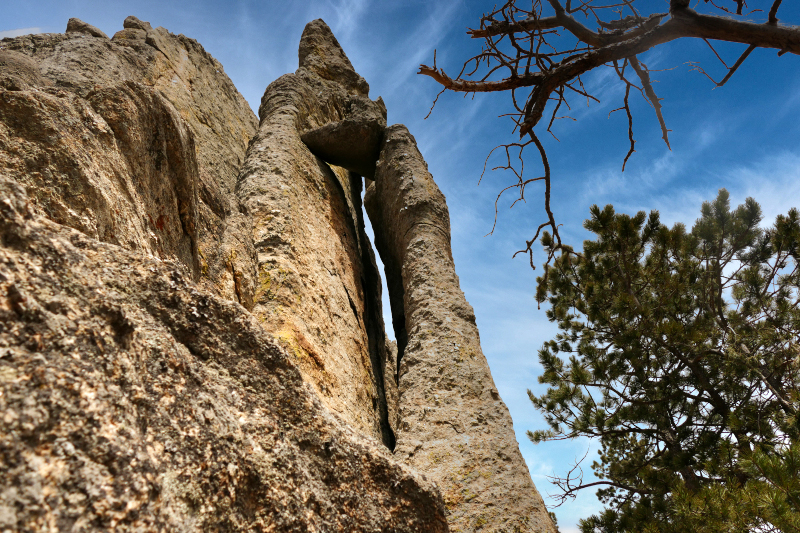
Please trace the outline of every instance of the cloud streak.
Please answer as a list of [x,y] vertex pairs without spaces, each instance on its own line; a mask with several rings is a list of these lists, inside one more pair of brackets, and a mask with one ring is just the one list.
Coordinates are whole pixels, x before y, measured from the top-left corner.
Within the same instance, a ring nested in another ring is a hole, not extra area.
[[407,90],[407,81],[411,76],[416,75],[417,67],[426,60],[431,60],[434,48],[448,35],[447,26],[443,21],[448,21],[452,19],[458,8],[462,7],[462,3],[458,0],[454,0],[449,2],[437,4],[435,9],[429,13],[419,24],[416,29],[404,39],[400,45],[396,46],[396,50],[411,51],[404,55],[401,60],[394,64],[394,68],[386,73],[391,82],[385,85],[392,87],[390,95],[394,94],[399,91]]
[[42,33],[41,27],[29,27],[27,28],[22,28],[0,31],[0,39],[7,38],[12,38],[30,34]]
[[333,11],[336,17],[336,21],[331,24],[332,30],[339,40],[344,41],[349,41],[351,37],[360,27],[360,20],[367,8],[369,4],[368,0],[343,0],[333,1],[329,0],[327,3]]

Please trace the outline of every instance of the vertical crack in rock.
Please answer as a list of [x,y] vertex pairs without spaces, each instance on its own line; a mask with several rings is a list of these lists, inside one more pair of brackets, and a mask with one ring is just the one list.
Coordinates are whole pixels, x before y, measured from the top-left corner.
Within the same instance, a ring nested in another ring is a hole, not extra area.
[[460,289],[451,253],[449,215],[444,197],[433,180],[413,138],[403,125],[395,125],[386,130],[373,184],[369,185],[365,202],[376,236],[376,245],[386,266],[393,312],[402,308],[403,315],[394,316],[399,355],[400,422],[395,455],[435,480],[443,492],[451,531],[499,531],[555,532],[541,497],[532,482],[516,441],[509,412],[498,394],[481,348],[473,311]]
[[[380,440],[388,447],[394,447],[394,434],[388,419],[384,381],[386,345],[380,311],[378,279],[368,258],[371,250],[363,228],[360,179],[352,174],[374,164],[386,119],[383,102],[369,100],[367,82],[357,74],[327,25],[320,19],[306,25],[299,46],[299,68],[295,73],[282,76],[267,88],[260,104],[260,128],[250,145],[237,185],[238,201],[253,219],[258,271],[253,313],[294,355],[301,371],[329,408],[361,432]],[[337,124],[346,124],[353,145],[366,138],[373,143],[357,158],[332,159],[324,149],[327,143],[342,139],[342,135],[314,135]],[[308,133],[321,139],[311,150],[301,138]]]
[[382,312],[382,284],[374,252],[367,236],[365,226],[363,208],[361,201],[362,181],[361,177],[351,172],[350,176],[351,180],[352,197],[357,199],[355,210],[361,247],[361,260],[363,268],[362,286],[366,296],[364,314],[369,344],[369,352],[377,389],[377,409],[380,422],[380,429],[382,441],[390,450],[394,450],[396,443],[396,416],[391,416],[397,411],[396,384],[396,366],[391,364],[391,358],[394,356],[386,339],[385,328]]

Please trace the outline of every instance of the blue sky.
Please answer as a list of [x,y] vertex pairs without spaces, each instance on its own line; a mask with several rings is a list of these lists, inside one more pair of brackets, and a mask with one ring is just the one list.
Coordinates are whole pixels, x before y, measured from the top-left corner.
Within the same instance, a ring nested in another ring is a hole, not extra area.
[[[297,69],[297,45],[305,23],[320,16],[330,25],[357,70],[371,85],[371,97],[383,96],[389,111],[389,123],[405,123],[414,135],[436,181],[448,199],[453,231],[453,251],[463,290],[475,309],[483,346],[501,394],[511,410],[517,436],[536,485],[545,498],[555,490],[545,476],[563,473],[594,444],[584,441],[531,445],[524,430],[542,428],[543,421],[526,399],[527,387],[541,394],[537,349],[556,332],[533,300],[536,275],[523,257],[511,258],[544,219],[540,194],[535,186],[527,191],[528,202],[507,210],[509,202],[503,202],[495,234],[483,237],[492,227],[495,194],[513,178],[502,173],[488,173],[479,187],[478,182],[487,153],[496,145],[514,140],[509,120],[497,116],[510,110],[508,95],[443,95],[430,117],[424,119],[439,88],[433,80],[415,74],[419,63],[431,64],[435,48],[439,65],[454,75],[481,44],[465,34],[494,3],[476,0],[310,0],[306,2],[248,1],[40,1],[6,0],[0,22],[0,38],[25,33],[64,31],[69,17],[78,17],[113,36],[128,14],[196,39],[223,64],[226,72],[255,110],[266,86],[278,76]],[[601,102],[590,106],[575,99],[571,114],[577,121],[560,121],[555,130],[560,142],[542,134],[553,170],[553,209],[567,241],[577,245],[588,236],[581,226],[591,205],[613,203],[619,212],[658,209],[664,222],[694,223],[703,200],[712,199],[720,187],[726,187],[736,205],[750,195],[760,202],[768,221],[800,203],[800,64],[794,55],[776,56],[775,51],[756,50],[727,85],[717,89],[685,62],[698,61],[719,80],[725,73],[702,41],[685,41],[667,44],[642,57],[651,68],[670,69],[653,74],[671,134],[672,152],[665,147],[653,111],[641,98],[632,99],[637,150],[623,175],[620,170],[627,148],[627,124],[623,114],[607,115],[621,103],[623,89],[606,70],[589,74],[584,80]],[[577,520],[601,509],[591,489],[556,510],[562,532],[574,531]],[[786,23],[800,24],[800,5],[786,1],[778,16]],[[735,60],[743,45],[720,46],[729,64]],[[532,150],[527,159],[527,173],[540,172]],[[765,0],[751,0],[751,8],[771,4]],[[667,0],[649,0],[665,11]]]

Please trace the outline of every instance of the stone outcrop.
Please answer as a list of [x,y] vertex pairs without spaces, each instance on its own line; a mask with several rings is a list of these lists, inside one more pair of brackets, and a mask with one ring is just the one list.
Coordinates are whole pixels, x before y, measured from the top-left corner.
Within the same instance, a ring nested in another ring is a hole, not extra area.
[[301,139],[312,152],[328,163],[340,166],[354,173],[369,179],[373,178],[386,124],[386,110],[380,97],[375,103],[380,105],[372,105],[373,102],[363,99],[348,99],[344,111],[345,118],[340,121],[331,122],[302,134]]
[[175,257],[185,263],[196,276],[199,272],[196,229],[198,172],[192,136],[172,104],[152,88],[130,81],[119,85],[95,90],[83,98],[63,89],[48,86],[43,90],[6,91],[0,101],[0,167],[4,175],[24,185],[38,209],[53,221],[77,229],[94,238],[163,257]]
[[[130,17],[112,40],[79,32],[28,36],[0,41],[0,319],[0,468],[5,482],[0,490],[0,530],[110,530],[447,531],[443,502],[434,484],[394,460],[385,446],[331,414],[299,369],[296,354],[281,332],[264,328],[245,308],[254,306],[255,257],[251,219],[240,207],[234,191],[246,146],[255,130],[254,117],[217,62],[195,42]],[[367,356],[386,349],[379,302],[356,290],[381,291],[370,247],[361,249],[363,230],[358,183],[343,171],[326,169],[327,195],[319,198],[340,226],[331,234],[358,265],[366,261],[346,309],[360,319]],[[328,259],[330,268],[345,270],[347,262],[342,254]],[[346,376],[374,386],[371,376]],[[363,333],[380,327],[380,336]]]
[[[0,40],[0,421],[0,476],[0,530],[169,531],[554,531],[519,453],[507,409],[498,396],[480,346],[473,312],[460,290],[451,255],[448,208],[409,132],[402,126],[387,127],[384,101],[369,99],[369,89],[323,21],[310,22],[301,36],[298,69],[267,86],[257,119],[216,60],[195,41],[130,16],[112,38],[78,19],[70,19],[67,33],[32,35]],[[365,228],[362,177],[369,184],[365,199],[386,273],[397,343],[387,340],[382,312],[381,279]]]
[[97,28],[77,18],[70,18],[67,25],[66,33],[80,33],[104,39],[108,39],[108,36],[103,32]]
[[13,91],[21,91],[29,89],[32,87],[52,85],[52,83],[40,74],[37,64],[26,55],[12,51],[0,49],[0,72],[2,72],[2,77],[0,77],[0,87]]
[[267,88],[260,105],[260,127],[249,148],[237,188],[239,200],[253,219],[255,245],[258,257],[258,284],[253,312],[267,330],[273,331],[295,355],[298,366],[328,407],[355,428],[384,442],[391,449],[394,445],[393,429],[389,422],[384,383],[386,379],[386,347],[380,301],[380,279],[364,228],[361,200],[362,177],[317,158],[301,140],[303,133],[341,121],[356,111],[386,125],[384,106],[367,98],[369,86],[355,71],[328,27],[320,20],[310,23],[301,36],[299,69],[276,80]]
[[509,412],[499,396],[481,348],[473,311],[460,289],[451,253],[449,215],[445,200],[430,174],[413,138],[403,125],[387,128],[373,183],[368,187],[365,202],[376,236],[376,245],[386,268],[399,354],[400,421],[395,456],[434,479],[443,491],[451,531],[504,531],[539,532],[555,530],[540,496],[532,482],[516,441]]
[[39,216],[19,184],[0,177],[0,417],[3,429],[0,433],[0,531],[360,531],[447,532],[443,502],[431,482],[394,460],[383,446],[362,436],[332,416],[306,384],[289,356],[242,306],[197,289],[181,262],[156,260],[92,238]]
[[[51,117],[40,132],[46,143],[35,154],[18,150],[23,142],[31,148],[40,140],[12,138],[21,133],[0,127],[0,171],[26,185],[44,175],[42,194],[31,194],[33,201],[48,214],[63,213],[56,220],[102,240],[155,253],[158,257],[176,257],[168,242],[178,239],[180,224],[191,229],[196,257],[179,256],[197,270],[200,284],[222,296],[252,308],[256,277],[256,263],[249,218],[240,211],[234,189],[248,143],[256,131],[256,118],[219,63],[194,40],[155,27],[134,17],[127,17],[124,28],[111,39],[81,29],[90,25],[71,18],[69,33],[29,35],[0,41],[0,66],[14,62],[14,69],[0,69],[0,86],[26,94],[8,94],[7,98],[28,101],[29,110],[9,109],[8,101],[0,102],[5,114],[32,112]],[[151,213],[122,205],[117,213],[107,207],[108,202],[134,203],[149,199],[144,195],[137,199],[135,182],[141,161],[127,161],[128,146],[120,146],[120,156],[100,157],[106,146],[95,146],[102,138],[99,128],[108,128],[114,135],[104,138],[108,144],[120,143],[119,133],[127,132],[127,141],[138,142],[143,149],[162,154],[152,159],[159,172],[170,170],[166,137],[153,129],[155,117],[126,121],[126,115],[119,112],[115,131],[96,110],[100,93],[129,92],[132,83],[139,85],[138,93],[148,90],[172,110],[163,119],[191,133],[193,146],[182,159],[197,159],[193,198],[173,198],[168,209]],[[181,202],[197,212],[193,221],[178,216]],[[48,133],[48,126],[67,135],[61,140]],[[38,101],[47,100],[49,108],[38,107]],[[59,188],[58,183],[69,183],[70,190]],[[64,108],[56,113],[54,106]],[[32,127],[30,134],[39,135]]]

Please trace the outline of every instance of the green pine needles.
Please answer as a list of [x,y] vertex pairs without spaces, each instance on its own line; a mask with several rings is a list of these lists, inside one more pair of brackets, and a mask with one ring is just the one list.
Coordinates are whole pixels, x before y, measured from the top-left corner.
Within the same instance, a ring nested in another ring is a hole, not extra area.
[[656,211],[629,216],[593,206],[585,226],[597,239],[585,242],[582,254],[558,245],[548,233],[541,238],[546,252],[558,255],[538,280],[537,300],[549,303],[548,318],[557,323],[561,332],[538,352],[545,373],[538,380],[550,386],[543,396],[528,395],[535,406],[543,412],[550,429],[527,433],[534,442],[588,436],[601,442],[600,457],[591,465],[600,481],[585,483],[573,471],[558,480],[562,501],[584,488],[595,487],[607,510],[580,522],[583,532],[654,531],[800,531],[800,308],[800,216],[795,209],[779,217],[770,229],[761,229],[761,207],[752,199],[731,211],[728,192],[722,189],[715,201],[703,203],[702,213],[690,232],[681,224],[665,227]]

